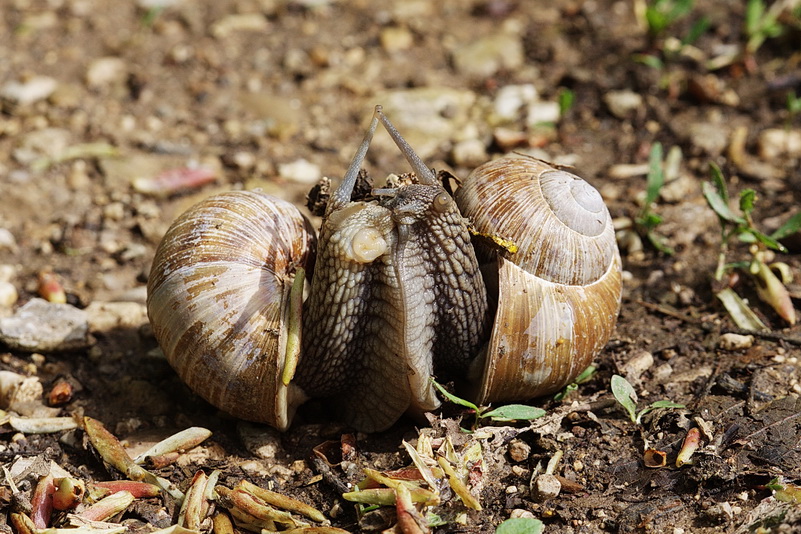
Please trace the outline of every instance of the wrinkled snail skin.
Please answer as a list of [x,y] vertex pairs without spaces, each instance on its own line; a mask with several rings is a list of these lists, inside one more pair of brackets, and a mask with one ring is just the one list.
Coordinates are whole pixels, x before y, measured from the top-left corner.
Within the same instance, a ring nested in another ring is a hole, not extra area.
[[497,279],[491,286],[498,288],[494,299],[497,303],[493,330],[486,353],[470,372],[475,387],[473,395],[478,403],[519,401],[555,392],[574,379],[602,349],[612,334],[621,303],[621,263],[610,216],[599,193],[581,178],[532,158],[512,157],[492,161],[477,168],[455,194],[462,214],[470,219],[479,235],[503,237],[518,246],[516,253],[497,246],[484,252]]
[[281,381],[287,337],[287,298],[298,266],[304,265],[313,251],[315,239],[312,226],[292,204],[261,193],[241,191],[212,196],[190,209],[175,221],[158,247],[148,282],[147,308],[154,334],[169,362],[188,386],[218,408],[244,419],[267,423],[279,429],[286,429],[296,408],[307,396],[294,385],[285,386]]
[[[239,418],[267,423],[282,430],[288,427],[297,406],[309,398],[320,398],[344,422],[366,433],[386,429],[406,412],[419,413],[439,406],[429,377],[468,382],[473,400],[481,404],[526,400],[556,391],[574,379],[602,349],[612,333],[621,302],[621,263],[608,210],[597,191],[578,177],[533,158],[501,158],[477,168],[451,198],[378,108],[343,180],[328,202],[317,242],[310,224],[293,205],[260,192],[233,192],[208,198],[175,220],[158,248],[148,283],[148,312],[155,336],[172,366],[189,387],[215,406]],[[357,175],[379,121],[386,128],[414,170],[419,183],[374,191],[378,201],[353,201],[351,197]],[[301,272],[314,270],[300,321]],[[287,357],[299,346],[300,358]]]
[[[465,223],[453,201],[440,185],[406,185],[382,200],[381,205],[351,204],[329,216],[322,226],[317,268],[304,313],[304,340],[302,368],[298,373],[298,384],[313,396],[329,397],[342,420],[364,431],[377,431],[389,427],[405,412],[430,411],[439,405],[429,378],[434,372],[460,369],[463,374],[483,343],[487,317],[486,295]],[[374,258],[354,258],[352,242],[365,232],[374,235],[382,246]]]

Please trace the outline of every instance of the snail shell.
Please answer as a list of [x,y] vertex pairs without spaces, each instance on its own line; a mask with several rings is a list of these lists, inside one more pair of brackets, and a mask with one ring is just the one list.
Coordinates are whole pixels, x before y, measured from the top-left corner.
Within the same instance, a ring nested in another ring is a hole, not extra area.
[[[554,392],[565,386],[590,364],[611,336],[621,304],[621,263],[610,215],[599,193],[585,181],[574,175],[530,157],[505,157],[477,167],[456,192],[456,200],[463,215],[471,220],[476,233],[485,239],[476,239],[476,246],[488,260],[495,294],[491,297],[498,305],[486,355],[475,363],[471,373],[475,389],[474,397],[477,403],[519,401]],[[485,246],[487,237],[506,242],[505,246]]]
[[314,231],[310,224],[292,204],[263,193],[239,191],[212,196],[193,207],[174,222],[158,247],[148,283],[147,309],[155,336],[170,363],[188,386],[218,408],[245,419],[267,423],[279,429],[287,429],[296,408],[307,397],[295,384],[282,381],[290,332],[300,328],[290,329],[290,292],[300,267],[311,263],[315,244]]
[[[291,204],[258,192],[234,192],[211,197],[182,215],[169,230],[158,248],[148,284],[148,312],[156,337],[171,364],[190,387],[215,406],[238,417],[286,429],[297,406],[310,397],[325,399],[344,421],[365,432],[389,428],[405,411],[422,412],[439,406],[429,377],[466,378],[473,382],[477,403],[519,401],[560,389],[589,364],[611,336],[621,299],[621,264],[608,212],[598,192],[578,177],[531,158],[503,158],[477,168],[452,198],[378,109],[342,183],[328,203],[318,243],[309,222]],[[380,191],[378,202],[351,201],[356,178],[378,122],[382,123],[416,172],[419,183]],[[312,271],[315,248],[319,248],[314,273],[300,328],[304,270]],[[486,289],[471,242],[468,220],[478,236],[473,242],[485,264]],[[488,239],[503,246],[483,246]]]

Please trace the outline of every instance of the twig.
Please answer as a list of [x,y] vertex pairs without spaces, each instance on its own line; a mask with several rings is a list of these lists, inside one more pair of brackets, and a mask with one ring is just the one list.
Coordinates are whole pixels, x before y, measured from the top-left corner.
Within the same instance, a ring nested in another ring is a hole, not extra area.
[[641,300],[637,300],[636,302],[646,308],[657,312],[680,320],[687,323],[694,324],[702,324],[701,319],[694,318],[663,305],[656,304]]

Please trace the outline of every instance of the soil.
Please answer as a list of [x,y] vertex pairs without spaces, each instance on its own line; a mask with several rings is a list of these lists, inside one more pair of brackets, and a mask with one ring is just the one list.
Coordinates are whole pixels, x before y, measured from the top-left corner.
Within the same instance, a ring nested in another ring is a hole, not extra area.
[[[511,515],[542,519],[548,532],[801,532],[799,508],[777,499],[767,485],[776,478],[791,486],[801,480],[801,333],[758,299],[752,279],[744,272],[728,280],[770,328],[740,348],[723,348],[721,335],[739,331],[713,294],[720,224],[701,193],[712,161],[721,166],[733,196],[747,187],[756,190],[755,223],[769,233],[798,210],[801,150],[788,139],[801,133],[801,114],[791,112],[787,95],[801,94],[801,34],[797,8],[780,19],[784,32],[751,51],[720,59],[745,47],[745,3],[705,2],[660,33],[651,35],[636,12],[646,2],[516,2],[511,0],[414,2],[263,0],[93,2],[86,0],[7,0],[0,21],[0,261],[20,297],[0,313],[8,317],[38,294],[41,272],[54,272],[71,305],[81,309],[108,302],[144,303],[146,282],[156,247],[173,218],[200,199],[222,190],[261,188],[303,206],[305,194],[322,174],[337,180],[345,171],[375,104],[381,104],[429,165],[462,177],[482,161],[515,150],[570,166],[601,192],[621,229],[641,213],[646,186],[644,165],[655,142],[683,155],[652,209],[664,219],[655,230],[676,253],[663,254],[630,233],[620,233],[624,274],[623,305],[613,337],[596,359],[597,371],[563,400],[537,399],[547,415],[526,425],[491,423],[471,438],[458,427],[473,425],[473,415],[450,404],[427,421],[402,420],[386,433],[358,435],[326,418],[324,406],[308,404],[287,433],[242,423],[207,404],[182,385],[158,349],[152,331],[141,315],[93,324],[91,345],[76,351],[0,351],[0,369],[38,378],[48,394],[59,380],[70,382],[74,394],[49,415],[88,416],[98,420],[133,449],[193,425],[211,429],[213,437],[158,474],[185,488],[196,470],[221,469],[223,483],[245,478],[315,504],[338,527],[354,532],[391,525],[393,513],[359,521],[354,505],[341,499],[335,483],[359,481],[365,468],[388,470],[410,465],[401,441],[417,442],[420,434],[450,438],[458,449],[469,440],[480,441],[485,462],[470,475],[483,510],[467,510],[452,494],[437,511],[447,521],[436,532],[490,532]],[[120,476],[94,456],[79,431],[24,435],[5,423],[0,429],[0,457],[7,467],[21,458],[47,458],[86,481]],[[609,383],[613,374],[625,375],[638,393],[640,409],[659,399],[681,403],[685,408],[652,410],[635,425],[612,397]],[[366,160],[373,174],[409,171],[398,151],[380,133]],[[152,499],[116,518],[135,531],[172,523],[156,513],[163,501]],[[535,497],[529,483],[559,451],[564,455],[553,471],[562,478],[562,492],[549,500]],[[675,467],[678,452],[690,428],[700,428],[701,446],[687,465]],[[775,255],[798,276],[801,263],[791,235],[788,253]],[[704,16],[710,23],[693,43],[679,50],[679,43]],[[12,498],[0,494],[0,528],[8,532]],[[666,452],[664,468],[645,467],[646,449]],[[313,460],[312,449],[326,443],[332,467]],[[748,244],[734,243],[730,260],[748,260]],[[777,142],[765,132],[789,136]]]

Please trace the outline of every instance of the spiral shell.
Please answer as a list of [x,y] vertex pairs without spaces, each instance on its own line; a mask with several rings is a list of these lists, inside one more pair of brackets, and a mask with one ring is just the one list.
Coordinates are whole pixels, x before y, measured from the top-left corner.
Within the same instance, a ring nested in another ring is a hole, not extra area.
[[468,177],[455,195],[462,214],[471,221],[480,241],[488,238],[506,245],[490,247],[489,261],[498,282],[486,284],[497,287],[495,320],[486,355],[470,371],[475,384],[475,399],[479,403],[518,401],[554,392],[566,385],[589,365],[611,336],[621,303],[621,263],[610,215],[599,193],[582,179],[539,160],[527,157],[506,157],[481,165]]
[[148,284],[147,308],[155,336],[172,366],[189,387],[215,406],[240,418],[269,424],[280,429],[286,429],[296,408],[306,397],[295,385],[282,382],[287,346],[290,291],[299,268],[311,261],[315,244],[313,230],[307,219],[291,204],[263,193],[239,191],[209,197],[186,212],[173,223],[157,250]]

